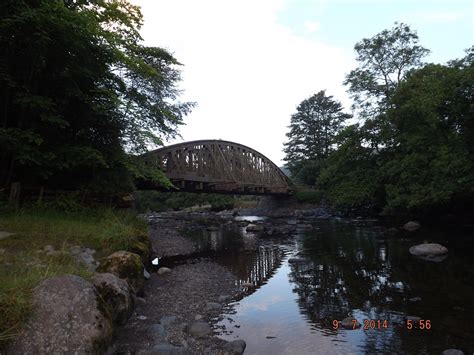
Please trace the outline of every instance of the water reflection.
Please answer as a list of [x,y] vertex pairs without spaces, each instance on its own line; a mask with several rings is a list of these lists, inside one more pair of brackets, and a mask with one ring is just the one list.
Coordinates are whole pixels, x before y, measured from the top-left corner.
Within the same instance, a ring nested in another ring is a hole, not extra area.
[[[413,258],[407,251],[414,241],[406,240],[378,240],[374,230],[363,226],[353,226],[340,223],[318,221],[319,230],[297,236],[293,242],[291,259],[282,261],[275,250],[262,252],[260,257],[247,255],[235,256],[227,265],[246,282],[258,280],[268,280],[267,284],[254,294],[236,304],[232,321],[224,320],[219,326],[238,324],[240,328],[223,333],[223,338],[232,339],[238,336],[246,340],[248,345],[247,353],[381,353],[439,353],[446,348],[459,348],[467,352],[474,351],[474,306],[471,300],[474,293],[474,265],[472,255],[474,248],[472,241],[457,239],[443,240],[450,250],[449,258],[438,264]],[[361,322],[365,319],[388,320],[388,329],[333,330],[331,320],[344,318],[350,315]],[[431,320],[435,326],[428,330],[407,330],[404,319],[407,314]],[[414,297],[421,297],[421,302],[409,301]],[[268,335],[277,337],[269,342]]]

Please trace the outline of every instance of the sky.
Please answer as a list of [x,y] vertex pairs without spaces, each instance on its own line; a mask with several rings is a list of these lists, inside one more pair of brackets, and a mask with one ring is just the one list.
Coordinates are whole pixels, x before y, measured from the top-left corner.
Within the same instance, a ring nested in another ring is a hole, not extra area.
[[323,89],[341,103],[349,113],[351,102],[342,83],[346,75],[356,67],[354,45],[363,38],[369,38],[383,30],[392,28],[395,21],[406,23],[419,34],[421,45],[431,50],[426,62],[442,63],[464,56],[464,50],[474,45],[474,2],[467,0],[312,0],[134,0],[130,2],[141,6],[144,17],[144,25],[141,32],[145,45],[167,48],[182,65],[181,101],[196,101],[197,105],[185,119],[186,125],[180,127],[181,137],[166,144],[202,139],[223,139],[246,145],[262,153],[279,166],[283,165],[283,148],[291,116],[300,102]]

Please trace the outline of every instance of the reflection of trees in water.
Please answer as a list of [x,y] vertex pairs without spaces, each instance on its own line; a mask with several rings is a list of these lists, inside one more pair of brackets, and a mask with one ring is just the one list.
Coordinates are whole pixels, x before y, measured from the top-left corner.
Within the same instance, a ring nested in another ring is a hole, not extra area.
[[281,264],[284,255],[283,251],[273,246],[259,246],[254,250],[241,250],[237,253],[230,253],[216,258],[217,262],[229,268],[238,278],[238,284],[250,283],[257,287],[272,277],[276,270]]
[[[364,331],[364,352],[374,353],[380,350],[407,353],[416,351],[428,353],[443,346],[472,343],[474,329],[467,324],[474,319],[474,307],[466,304],[466,295],[473,294],[472,283],[465,283],[466,277],[456,279],[456,271],[469,272],[466,266],[473,263],[451,257],[442,263],[429,263],[409,256],[407,244],[396,240],[382,241],[373,237],[370,230],[337,227],[300,238],[297,247],[299,259],[295,263],[290,263],[291,271],[289,277],[294,286],[301,312],[317,327],[330,331],[333,319],[341,319],[352,313],[360,322],[364,319],[388,319],[389,329],[385,330]],[[430,331],[409,332],[403,324],[405,314],[418,316],[424,319],[430,319],[436,326]],[[414,296],[422,296],[422,302],[412,303],[407,299]],[[452,311],[462,304],[463,310],[454,315]]]

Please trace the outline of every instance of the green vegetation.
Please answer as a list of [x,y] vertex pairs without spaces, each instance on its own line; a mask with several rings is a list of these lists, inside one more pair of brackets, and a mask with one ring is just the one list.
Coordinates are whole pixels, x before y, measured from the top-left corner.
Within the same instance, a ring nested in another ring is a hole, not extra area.
[[153,211],[160,212],[171,210],[178,210],[189,207],[198,206],[210,205],[212,210],[219,211],[224,209],[241,208],[246,208],[255,207],[257,202],[255,196],[236,196],[219,194],[205,193],[198,193],[176,192],[169,193],[153,191],[138,191],[136,194],[136,208],[141,212]]
[[98,193],[115,195],[133,190],[133,179],[138,177],[164,184],[170,184],[161,172],[134,159],[132,155],[143,152],[151,145],[161,145],[164,138],[174,137],[184,117],[194,104],[179,102],[177,84],[180,80],[179,62],[163,48],[143,46],[139,33],[143,20],[139,7],[129,4],[126,0],[96,1],[5,0],[0,4],[0,47],[4,49],[0,53],[0,190],[19,180],[23,186],[36,188],[42,186],[53,189],[74,190],[81,189]]
[[[392,29],[383,31],[371,38],[360,41],[355,47],[359,66],[347,76],[345,82],[354,101],[353,111],[358,122],[341,126],[339,119],[326,110],[323,102],[313,101],[305,110],[305,120],[294,120],[295,116],[302,115],[301,107],[309,101],[304,101],[293,118],[286,151],[286,159],[293,176],[300,181],[313,186],[327,202],[342,210],[366,209],[372,213],[383,213],[389,215],[420,217],[460,211],[467,215],[474,207],[474,119],[472,90],[474,83],[474,47],[468,50],[464,58],[451,61],[445,65],[423,64],[422,59],[429,51],[418,44],[418,37],[406,24],[396,24]],[[318,130],[313,130],[307,127],[319,127],[323,120],[331,123],[330,141]],[[329,154],[321,154],[321,146],[328,147]],[[299,149],[299,155],[294,154],[295,149]]]
[[[32,207],[23,209],[14,213],[8,213],[0,215],[0,230],[15,233],[14,235],[0,241],[0,345],[15,335],[28,315],[31,307],[31,291],[37,283],[48,277],[63,274],[74,274],[88,278],[93,274],[75,261],[69,252],[69,246],[78,245],[92,248],[97,250],[96,257],[106,256],[115,251],[133,249],[147,233],[146,223],[130,213],[116,211],[108,209],[86,209],[70,211],[47,208]],[[43,248],[47,245],[51,245],[58,251],[64,251],[49,256]]]

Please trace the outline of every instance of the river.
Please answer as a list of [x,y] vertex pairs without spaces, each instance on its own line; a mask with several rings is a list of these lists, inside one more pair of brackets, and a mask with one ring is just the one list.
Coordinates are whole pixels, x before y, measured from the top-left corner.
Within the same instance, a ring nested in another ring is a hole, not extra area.
[[[208,257],[225,266],[238,276],[239,282],[247,291],[244,297],[230,304],[214,327],[224,340],[243,339],[247,342],[246,354],[372,354],[376,353],[437,354],[448,348],[460,349],[469,354],[474,352],[474,239],[471,232],[418,231],[413,238],[402,235],[382,239],[380,229],[369,223],[331,219],[313,221],[313,230],[300,232],[290,237],[280,238],[258,238],[254,233],[247,233],[245,228],[229,224],[212,230],[193,231],[190,235],[201,252],[209,251]],[[409,247],[426,241],[440,243],[449,248],[448,258],[439,262],[423,260],[410,255],[408,251]],[[345,329],[337,322],[347,317],[357,320],[362,326],[355,329]],[[239,217],[257,222],[256,217]],[[406,316],[418,317],[407,323]]]

